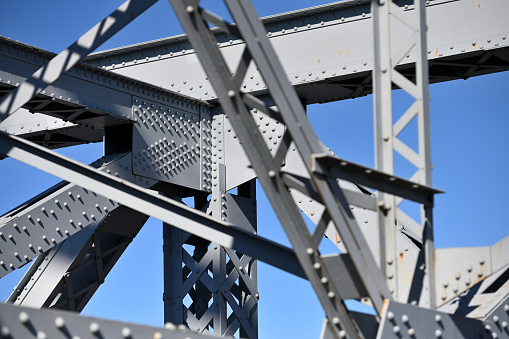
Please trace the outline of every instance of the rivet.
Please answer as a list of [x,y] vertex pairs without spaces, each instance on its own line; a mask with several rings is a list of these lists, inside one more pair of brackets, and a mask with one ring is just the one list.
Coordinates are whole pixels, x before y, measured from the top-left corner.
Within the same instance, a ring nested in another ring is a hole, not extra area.
[[435,337],[439,338],[440,337],[442,336],[442,331],[438,329],[435,331]]
[[27,324],[29,321],[29,315],[25,312],[21,312],[19,315],[19,321],[23,324]]
[[[129,328],[125,327],[123,328],[121,333],[123,338],[130,338],[131,336],[131,330]],[[187,6],[190,7],[192,6]]]
[[99,325],[95,322],[92,322],[89,327],[89,329],[91,333],[96,334],[98,333],[100,329]]
[[407,323],[409,320],[408,316],[405,314],[404,314],[401,319],[404,323]]
[[164,324],[164,328],[166,329],[173,330],[177,329],[177,328],[173,323],[169,322],[168,322]]
[[390,320],[393,320],[395,316],[393,312],[389,311],[387,314],[387,318]]
[[1,333],[2,337],[6,338],[10,338],[11,334],[11,333],[8,327],[4,326],[2,326],[0,330],[0,335]]
[[65,323],[64,319],[60,317],[56,317],[55,320],[55,326],[59,329],[63,329],[65,325]]

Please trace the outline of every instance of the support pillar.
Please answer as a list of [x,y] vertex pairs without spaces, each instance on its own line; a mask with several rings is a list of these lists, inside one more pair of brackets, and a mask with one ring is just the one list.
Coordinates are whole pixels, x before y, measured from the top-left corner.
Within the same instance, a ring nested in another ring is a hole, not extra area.
[[[431,166],[430,143],[428,77],[428,64],[427,60],[425,0],[415,0],[413,8],[407,6],[403,9],[391,1],[375,0],[372,3],[375,49],[375,65],[373,73],[374,95],[375,155],[376,169],[395,176],[394,157],[395,151],[416,168],[415,173],[408,179],[422,185],[431,186]],[[380,229],[381,269],[384,274],[389,287],[396,300],[433,308],[435,307],[434,294],[434,286],[432,210],[433,202],[421,206],[421,212],[417,222],[400,208],[403,199],[379,191],[379,225]],[[406,258],[404,252],[399,253],[401,260],[397,260],[396,230],[411,234],[415,239],[422,240],[421,253],[415,258]],[[392,89],[394,85],[408,93],[415,100],[400,117],[395,117],[393,113]],[[408,41],[398,44],[398,48],[391,48],[391,27],[397,20],[411,33]],[[417,121],[417,135],[418,149],[414,150],[398,137],[412,121]],[[416,75],[414,79],[408,79],[395,69],[404,57],[415,59]],[[403,271],[409,271],[408,261],[415,261],[413,269],[414,279],[410,284],[403,275]],[[404,10],[413,10],[412,21],[402,15]]]

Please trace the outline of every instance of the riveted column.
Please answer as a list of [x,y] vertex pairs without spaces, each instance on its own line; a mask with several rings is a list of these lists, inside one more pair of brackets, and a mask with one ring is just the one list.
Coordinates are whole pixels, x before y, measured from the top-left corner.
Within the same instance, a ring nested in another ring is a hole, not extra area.
[[183,258],[183,253],[182,245],[184,241],[184,236],[189,237],[187,233],[166,223],[163,223],[163,252],[164,258],[163,262],[164,282],[163,300],[164,304],[164,322],[166,326],[184,324],[185,321],[183,305],[183,294],[182,290],[183,272],[182,262]]
[[[395,151],[411,165],[415,167],[415,171],[409,179],[421,185],[431,186],[431,168],[429,114],[428,69],[426,39],[425,1],[415,0],[414,4],[401,7],[389,0],[374,0],[372,3],[375,38],[375,66],[373,74],[374,83],[375,145],[376,168],[388,174],[395,175],[394,158]],[[381,252],[381,269],[396,300],[428,307],[435,307],[434,286],[432,213],[433,202],[432,198],[421,206],[420,216],[411,216],[400,207],[404,199],[379,192],[379,217]],[[413,102],[401,116],[395,116],[393,112],[392,91],[393,86],[400,88],[413,98]],[[398,137],[412,121],[417,123],[417,133],[413,132],[419,145],[415,150]],[[402,60],[411,56],[415,58],[415,78],[409,80],[396,69]],[[404,43],[391,46],[391,24],[398,22],[402,30],[408,31],[410,38]],[[408,236],[418,246],[411,252],[407,246],[400,252],[395,236],[397,230]],[[407,11],[411,11],[411,15],[402,14]],[[405,277],[413,274],[413,280]]]
[[[212,123],[212,185],[211,212],[212,216],[220,219],[226,221],[226,210],[225,212],[226,201],[225,197],[226,191],[226,179],[224,155],[225,155],[224,144],[224,114],[218,114],[213,116]],[[228,326],[227,307],[227,303],[223,293],[223,284],[226,277],[226,252],[224,248],[217,243],[213,243],[213,282],[214,288],[213,299],[214,315],[213,324],[214,332],[221,337],[226,331]]]

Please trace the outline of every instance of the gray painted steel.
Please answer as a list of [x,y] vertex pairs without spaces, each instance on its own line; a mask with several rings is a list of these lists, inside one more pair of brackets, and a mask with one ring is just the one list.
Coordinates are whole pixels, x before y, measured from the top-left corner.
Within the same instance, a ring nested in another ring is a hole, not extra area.
[[[371,75],[374,65],[374,48],[372,15],[369,0],[356,1],[344,1],[263,18],[262,22],[291,83],[296,86],[299,96],[309,103],[334,101],[372,93]],[[499,13],[509,12],[509,6],[505,0],[490,1],[479,8],[467,0],[456,1],[433,0],[425,2],[428,21],[428,57],[430,61],[430,83],[462,78],[509,69],[509,22],[497,18]],[[217,95],[186,36],[176,36],[96,53],[85,59],[91,64],[197,98],[216,101]],[[241,40],[217,29],[214,34],[223,56],[232,71],[236,68],[245,47]],[[252,64],[248,69],[242,85],[243,89],[256,95],[267,92],[266,84]],[[413,68],[416,52],[413,50],[398,63],[403,74],[409,78],[416,74]],[[397,54],[396,41],[403,45],[409,37],[401,23],[395,22],[394,34],[391,38],[393,54]],[[414,13],[413,1],[397,1],[403,10],[402,17],[409,18]],[[172,73],[172,77],[159,77],[162,67]]]
[[81,312],[87,303],[102,283],[117,261],[149,217],[125,207],[120,206],[90,225],[75,235],[64,241],[56,247],[39,256],[13,292],[7,301],[16,305],[37,308],[48,307]]
[[412,338],[486,338],[485,333],[485,329],[482,321],[427,309],[395,302],[389,302],[387,306],[377,334],[377,339],[409,337]]
[[[508,337],[509,237],[489,248],[433,249],[433,195],[440,192],[431,187],[427,82],[439,82],[509,69],[508,21],[494,19],[509,7],[501,0],[483,4],[483,15],[468,1],[398,1],[346,1],[265,18],[260,23],[250,2],[225,1],[237,25],[231,25],[191,1],[171,1],[198,54],[183,36],[102,52],[88,57],[86,61],[106,69],[78,63],[84,52],[67,64],[58,59],[74,50],[75,44],[59,56],[0,37],[0,112],[5,116],[23,107],[0,123],[0,156],[12,157],[67,180],[0,217],[0,274],[6,274],[39,256],[8,300],[16,304],[81,311],[150,214],[163,221],[165,280],[163,300],[166,321],[176,337],[202,337],[197,333],[182,329],[187,325],[197,332],[256,338],[258,334],[257,258],[310,281],[326,313],[322,337],[340,338],[443,337]],[[315,137],[301,104],[338,100],[371,93],[374,87],[378,171],[340,160]],[[67,336],[94,337],[164,337],[166,330],[0,305],[1,336],[14,338]],[[256,235],[256,206],[255,177],[259,178],[293,246],[292,250]],[[46,150],[103,139],[105,156],[90,168]],[[416,103],[393,125],[390,93],[395,85],[416,98]],[[393,154],[395,150],[416,166],[419,172],[407,179],[393,177]],[[416,115],[418,120],[419,151],[413,151],[396,137]],[[38,81],[37,95],[25,91],[28,78],[52,58],[47,70],[61,66],[50,80]],[[378,317],[348,311],[343,301],[354,298],[374,306]],[[415,221],[397,207],[406,197],[422,204],[421,222]],[[317,249],[326,236],[344,253],[325,257]],[[154,1],[128,1],[136,16]],[[90,50],[105,40],[90,32]],[[178,201],[194,195],[195,210]],[[111,32],[133,19],[123,15]],[[161,68],[172,71],[172,77],[161,77]],[[313,220],[314,228],[304,223],[303,214]],[[204,21],[219,26],[212,33]],[[385,191],[373,193],[362,185]],[[237,195],[225,193],[237,186]]]
[[272,264],[277,267],[296,275],[304,277],[303,273],[292,250],[261,237],[255,235],[221,221],[216,220],[202,213],[197,212],[186,206],[147,191],[127,182],[91,169],[86,166],[16,137],[7,135],[0,131],[0,152],[8,156],[26,163],[84,187],[91,187],[110,197],[117,202],[136,210],[148,214],[177,227],[216,242],[226,247],[231,248],[237,247],[256,258]]
[[[243,338],[256,338],[258,331],[258,293],[256,279],[256,260],[241,252],[225,248],[218,244],[192,235],[165,224],[163,232],[165,251],[165,290],[163,299],[165,303],[165,322],[171,322],[175,324],[188,324],[190,328],[201,333],[211,332],[222,335],[233,335],[239,330]],[[256,201],[252,198],[227,194],[223,194],[220,198],[221,213],[227,221],[235,224],[250,232],[256,231]],[[230,315],[226,309],[231,309]],[[209,204],[208,211],[212,209]]]
[[3,120],[12,114],[27,103],[33,97],[38,94],[58,79],[63,74],[72,68],[84,58],[126,25],[156,2],[158,0],[139,0],[135,1],[127,0],[112,13],[107,17],[93,27],[71,45],[36,71],[15,89],[11,91],[5,96],[1,98],[0,105],[0,120]]
[[[91,134],[96,136],[92,142],[102,141],[101,130],[108,126],[135,122],[132,107],[135,97],[158,102],[160,104],[168,104],[183,108],[187,105],[198,105],[198,101],[158,87],[83,64],[78,64],[36,96],[30,99],[23,107],[32,112],[42,113],[53,117],[54,124],[64,127],[79,125],[68,130],[66,134],[70,134],[66,146],[71,142],[82,143],[89,140],[81,134]],[[35,71],[54,57],[53,54],[0,36],[0,93],[4,94],[14,89]],[[1,130],[11,134],[16,134],[26,138],[32,137],[42,126],[38,126],[38,122],[31,120],[21,126],[16,113],[0,123]]]
[[[62,182],[44,192],[40,195],[5,214],[0,219],[0,239],[2,243],[0,257],[0,277],[26,264],[38,255],[47,251],[79,231],[100,220],[107,214],[120,206],[115,201],[73,184]],[[148,187],[154,185],[155,181],[132,175],[131,153],[103,157],[90,165],[104,172],[124,180],[135,182],[142,187]]]
[[164,328],[153,327],[96,318],[81,316],[71,312],[52,310],[41,310],[4,304],[0,304],[0,330],[3,337],[12,338],[59,338],[59,337],[91,339],[102,338],[124,338],[141,339],[152,338],[156,339],[169,338],[183,339],[188,338],[192,339],[203,338],[203,336],[183,326],[178,327],[170,323],[166,324]]

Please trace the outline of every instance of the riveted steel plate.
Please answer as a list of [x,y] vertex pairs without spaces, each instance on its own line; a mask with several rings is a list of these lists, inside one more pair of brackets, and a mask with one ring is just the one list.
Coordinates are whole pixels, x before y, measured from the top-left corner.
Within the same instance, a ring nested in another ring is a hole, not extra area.
[[390,301],[382,318],[377,336],[378,339],[395,338],[491,338],[491,335],[485,331],[483,323],[479,320],[467,318],[462,316],[449,314],[419,307]]
[[471,247],[469,248],[457,248],[435,249],[435,270],[436,292],[437,290],[436,301],[438,306],[458,295],[492,274],[490,247]]
[[[225,156],[226,176],[226,190],[233,188],[256,177],[256,173],[251,167],[247,156],[240,142],[227,117],[225,117],[223,130],[225,153],[229,156]],[[275,155],[284,135],[285,126],[261,112],[254,109],[251,113],[256,122],[258,128],[266,144],[272,155]]]
[[206,185],[201,184],[204,177],[201,169],[210,162],[210,119],[206,117],[200,119],[203,106],[174,99],[171,105],[165,105],[152,101],[145,100],[140,98],[135,98],[133,104],[133,114],[137,120],[133,132],[133,173],[145,177],[194,189],[211,189]]

